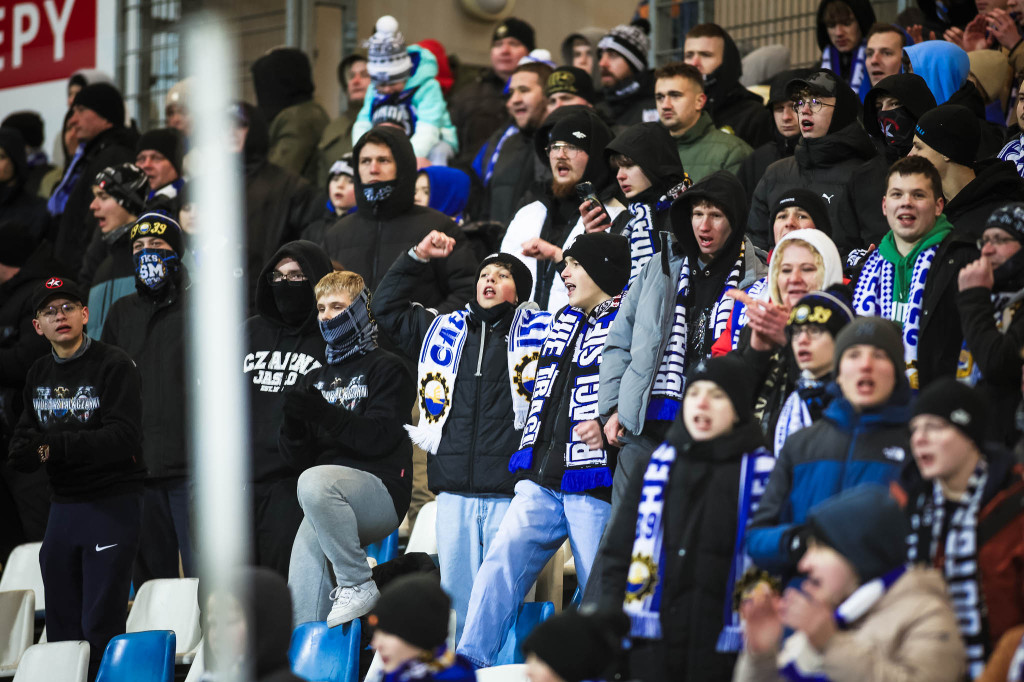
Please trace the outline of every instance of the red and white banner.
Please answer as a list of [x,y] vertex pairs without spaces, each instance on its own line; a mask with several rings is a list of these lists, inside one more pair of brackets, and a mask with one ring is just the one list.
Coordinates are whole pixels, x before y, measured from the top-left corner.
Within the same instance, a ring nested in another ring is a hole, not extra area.
[[0,0],[0,89],[64,79],[78,69],[94,67],[96,62],[96,0]]

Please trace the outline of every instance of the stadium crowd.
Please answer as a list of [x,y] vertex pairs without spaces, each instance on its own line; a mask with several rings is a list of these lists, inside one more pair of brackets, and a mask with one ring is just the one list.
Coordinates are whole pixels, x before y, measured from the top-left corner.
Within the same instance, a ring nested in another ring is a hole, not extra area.
[[[239,364],[249,390],[250,475],[239,482],[252,498],[254,603],[237,610],[268,647],[231,649],[222,623],[207,623],[208,661],[257,657],[259,679],[293,679],[278,645],[298,623],[365,621],[388,680],[467,680],[494,663],[520,606],[550,558],[568,541],[574,560],[579,603],[540,625],[523,645],[532,682],[592,680],[1024,680],[1024,312],[1024,1],[922,0],[891,24],[877,22],[869,0],[822,0],[816,15],[821,64],[793,70],[781,45],[742,53],[729,33],[713,22],[689,26],[673,60],[653,68],[646,20],[571,32],[556,50],[539,48],[529,22],[510,17],[492,28],[489,67],[468,74],[436,39],[409,44],[394,16],[380,16],[363,47],[337,65],[347,104],[333,121],[316,101],[310,59],[296,48],[273,48],[250,67],[257,101],[233,104],[230,146],[244,175],[244,279],[248,309]],[[50,158],[37,112],[7,111],[0,128],[0,436],[8,459],[2,468],[0,553],[40,540],[48,641],[88,640],[93,677],[107,641],[123,631],[130,585],[197,573],[187,415],[193,388],[185,356],[194,232],[211,229],[191,197],[205,170],[191,148],[190,82],[179,81],[166,96],[166,127],[139,132],[109,76],[80,70],[67,81],[67,114]],[[436,554],[370,566],[364,547],[391,535],[436,496]]]

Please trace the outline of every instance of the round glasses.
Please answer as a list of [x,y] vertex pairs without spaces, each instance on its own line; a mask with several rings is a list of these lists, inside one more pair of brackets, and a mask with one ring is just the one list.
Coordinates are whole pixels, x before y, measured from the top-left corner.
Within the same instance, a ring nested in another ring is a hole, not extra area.
[[809,98],[807,99],[801,98],[793,101],[794,106],[797,110],[801,110],[807,105],[812,113],[816,113],[820,111],[823,106],[835,107],[836,105],[823,102],[822,100],[815,98]]
[[578,154],[584,150],[574,145],[563,142],[559,142],[551,144],[547,148],[547,152],[549,156],[554,157],[560,156],[564,153],[565,156],[570,159],[574,159]]

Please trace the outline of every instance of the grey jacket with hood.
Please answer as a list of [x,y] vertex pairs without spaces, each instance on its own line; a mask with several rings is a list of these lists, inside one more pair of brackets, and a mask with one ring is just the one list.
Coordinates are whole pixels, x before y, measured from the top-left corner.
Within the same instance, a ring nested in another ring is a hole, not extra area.
[[663,233],[659,256],[647,263],[622,300],[619,312],[611,327],[605,346],[600,371],[599,408],[603,421],[618,411],[620,425],[632,434],[638,435],[643,431],[646,412],[654,380],[668,342],[673,322],[678,282],[685,258],[695,260],[700,252],[689,221],[680,221],[680,214],[688,212],[695,201],[704,198],[712,200],[724,210],[732,227],[730,236],[720,253],[698,274],[719,280],[718,289],[722,286],[741,247],[745,242],[745,271],[738,288],[745,288],[766,274],[768,268],[757,258],[754,248],[746,238],[746,206],[742,186],[732,173],[720,171],[709,176],[684,193],[671,208],[674,238],[670,244],[667,234]]

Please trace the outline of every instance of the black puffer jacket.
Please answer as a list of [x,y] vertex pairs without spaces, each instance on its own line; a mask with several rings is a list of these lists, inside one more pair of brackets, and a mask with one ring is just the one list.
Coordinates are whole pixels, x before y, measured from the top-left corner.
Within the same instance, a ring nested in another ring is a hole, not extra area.
[[65,272],[50,254],[51,248],[47,242],[38,247],[16,275],[0,285],[0,445],[5,453],[8,440],[23,409],[21,393],[28,370],[36,360],[50,351],[50,343],[35,332],[32,322],[35,313],[32,299],[36,288],[51,276],[65,276]]
[[120,126],[103,131],[88,143],[78,164],[82,169],[66,203],[64,212],[58,217],[54,241],[54,256],[67,267],[68,271],[77,273],[81,267],[83,256],[97,226],[89,207],[93,200],[92,187],[97,174],[107,167],[133,161],[136,157],[135,150],[138,134],[134,131]]
[[101,340],[124,350],[137,365],[142,381],[142,416],[143,452],[150,479],[180,478],[188,475],[188,445],[186,419],[189,395],[186,382],[186,340],[184,284],[188,278],[183,265],[178,277],[159,298],[140,292],[118,299],[111,308],[104,325]]
[[[663,647],[671,680],[709,681],[730,679],[736,655],[715,653],[716,643],[723,626],[724,605],[738,522],[739,482],[743,456],[764,445],[759,427],[754,422],[738,426],[729,433],[709,441],[696,442],[691,439],[679,416],[669,431],[665,440],[677,448],[676,460],[669,473],[664,514],[664,562],[660,615],[663,638],[658,645]],[[602,610],[622,610],[637,522],[637,513],[643,490],[643,478],[641,474],[631,480],[618,513],[611,519],[599,552],[603,571],[599,577]]]
[[[411,144],[402,131],[386,126],[373,128],[372,133],[387,140],[397,165],[397,185],[390,197],[374,204],[367,199],[358,172],[354,178],[357,211],[341,219],[327,230],[324,240],[325,248],[332,260],[346,269],[360,274],[371,291],[375,289],[397,256],[413,247],[432,230],[442,231],[456,240],[456,248],[448,258],[432,261],[429,268],[422,271],[412,300],[444,313],[460,308],[474,295],[475,259],[462,231],[450,218],[431,208],[417,206],[413,203],[416,172],[416,160]],[[353,158],[357,160],[364,144],[362,138],[353,148]]]
[[784,192],[793,187],[805,187],[820,194],[825,199],[832,228],[832,238],[843,257],[853,249],[875,244],[888,232],[888,226],[880,209],[887,167],[884,158],[877,155],[876,149],[859,121],[855,120],[839,130],[818,138],[803,138],[797,145],[793,157],[780,160],[769,166],[754,192],[748,223],[749,234],[754,245],[769,251],[774,245],[768,211]]
[[[470,316],[467,324],[468,330],[451,396],[452,403],[436,455],[428,456],[428,486],[434,492],[452,492],[478,494],[494,493],[512,495],[516,476],[508,471],[509,458],[519,447],[521,431],[515,429],[508,365],[507,340],[514,312],[510,311],[496,322],[487,326]],[[420,306],[410,303],[420,279],[431,266],[402,253],[382,281],[371,301],[371,309],[382,330],[386,331],[408,358],[417,358],[428,329],[436,315]]]
[[[312,242],[299,240],[285,244],[267,262],[256,282],[256,302],[259,315],[247,319],[244,329],[246,354],[242,359],[249,395],[251,424],[249,428],[254,482],[271,482],[298,473],[279,453],[278,444],[281,427],[284,392],[311,371],[325,364],[325,343],[318,326],[313,285],[332,270],[330,261],[323,249]],[[309,314],[300,324],[292,325],[283,318],[266,275],[286,256],[298,262],[308,280],[309,290]]]
[[618,130],[645,121],[645,112],[654,112],[649,115],[656,115],[656,109],[654,99],[654,85],[653,72],[648,70],[636,75],[635,78],[627,79],[619,83],[613,88],[604,88],[603,91],[606,104],[610,110],[614,128]]
[[975,163],[976,178],[969,183],[952,199],[947,202],[943,212],[958,231],[963,231],[968,237],[976,240],[981,237],[986,222],[995,210],[1008,203],[1024,201],[1024,180],[1017,174],[1014,162],[991,159]]
[[736,135],[748,143],[751,147],[756,148],[770,141],[775,127],[771,112],[765,108],[762,98],[742,85],[739,80],[742,75],[742,62],[738,48],[730,36],[726,32],[722,64],[706,78],[705,91],[707,98],[706,110],[709,112],[716,127]]
[[[916,122],[922,115],[936,106],[935,99],[923,78],[916,74],[899,73],[884,78],[866,94],[864,105],[863,118],[864,127],[888,162],[893,163],[908,153],[913,139],[913,132],[907,131],[891,130],[892,135],[888,136],[884,133],[879,123],[879,113],[878,100],[884,96],[890,96],[899,100],[902,109]],[[910,132],[905,143],[901,146],[894,145],[892,140],[902,137],[900,133]],[[889,126],[895,128],[897,122],[893,121]]]

